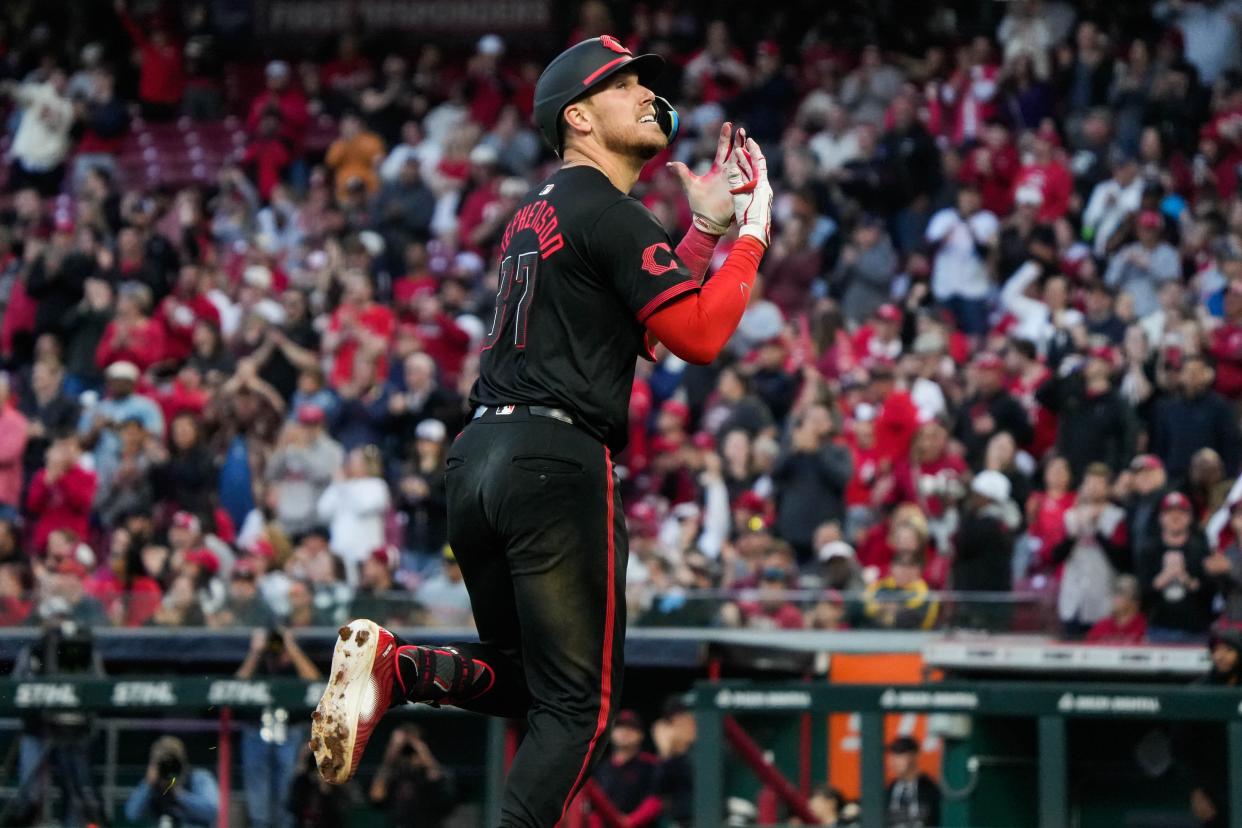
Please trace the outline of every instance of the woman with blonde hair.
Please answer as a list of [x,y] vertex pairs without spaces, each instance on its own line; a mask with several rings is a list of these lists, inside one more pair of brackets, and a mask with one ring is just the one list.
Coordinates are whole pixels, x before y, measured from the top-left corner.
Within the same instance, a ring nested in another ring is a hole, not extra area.
[[382,475],[382,457],[378,448],[372,444],[349,451],[343,470],[338,471],[336,478],[321,495],[317,505],[318,517],[329,525],[330,548],[346,565],[347,579],[351,585],[357,583],[359,567],[375,550],[385,545],[385,522],[391,503],[389,488]]

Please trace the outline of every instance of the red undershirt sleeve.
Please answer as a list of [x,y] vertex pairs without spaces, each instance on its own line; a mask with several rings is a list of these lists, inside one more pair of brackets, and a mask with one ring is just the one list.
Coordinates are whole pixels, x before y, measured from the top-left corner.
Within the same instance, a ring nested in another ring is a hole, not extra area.
[[708,234],[692,225],[681,241],[676,249],[677,256],[688,271],[694,276],[695,280],[701,283],[714,253],[715,246],[719,237]]
[[687,293],[656,309],[645,321],[647,329],[675,355],[693,364],[708,364],[715,359],[735,330],[747,306],[759,264],[766,249],[762,243],[750,236],[743,236],[737,242],[721,267],[698,291]]

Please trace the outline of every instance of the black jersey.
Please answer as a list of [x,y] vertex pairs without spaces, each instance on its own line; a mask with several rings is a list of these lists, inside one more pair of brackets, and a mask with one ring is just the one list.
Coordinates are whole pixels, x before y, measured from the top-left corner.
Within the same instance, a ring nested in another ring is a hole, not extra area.
[[699,288],[699,283],[676,256],[666,231],[641,203],[616,189],[602,172],[592,167],[576,166],[560,170],[536,188],[520,206],[504,232],[496,307],[483,343],[478,379],[471,393],[471,405],[533,404],[560,407],[572,413],[582,426],[616,453],[623,449],[628,439],[627,420],[636,356],[647,355],[644,324],[651,314],[672,300]]

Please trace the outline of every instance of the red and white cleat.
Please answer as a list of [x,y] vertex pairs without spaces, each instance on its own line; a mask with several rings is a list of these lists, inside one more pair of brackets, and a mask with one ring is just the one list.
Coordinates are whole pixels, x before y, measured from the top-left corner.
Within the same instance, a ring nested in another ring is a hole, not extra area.
[[355,773],[363,752],[375,726],[389,708],[392,699],[396,643],[391,633],[370,620],[358,619],[341,628],[335,647],[328,684],[312,718],[310,747],[314,754],[321,777],[330,784],[343,784]]

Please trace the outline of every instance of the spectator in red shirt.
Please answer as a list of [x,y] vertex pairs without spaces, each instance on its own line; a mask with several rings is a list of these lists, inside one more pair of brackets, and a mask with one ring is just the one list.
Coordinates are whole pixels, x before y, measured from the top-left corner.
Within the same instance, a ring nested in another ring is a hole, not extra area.
[[1014,182],[1014,192],[1025,186],[1032,187],[1040,192],[1042,199],[1038,216],[1040,221],[1046,223],[1054,222],[1066,214],[1073,191],[1073,180],[1067,167],[1056,151],[1053,136],[1042,130],[1032,136],[1032,163],[1026,164],[1020,169]]
[[151,304],[151,292],[145,285],[134,283],[122,284],[119,292],[115,319],[107,325],[96,355],[96,366],[102,369],[115,362],[124,361],[131,362],[144,372],[164,356],[163,327],[160,323],[146,316]]
[[99,600],[113,625],[133,627],[143,626],[153,617],[160,606],[162,591],[157,581],[147,574],[140,549],[127,529],[117,528],[109,540],[110,552],[107,565],[94,573],[86,583],[86,593]]
[[30,598],[34,591],[34,584],[30,568],[23,563],[0,563],[0,627],[21,626],[29,617],[34,604]]
[[47,452],[45,467],[36,472],[27,493],[26,509],[33,523],[30,541],[32,549],[41,550],[45,547],[49,535],[57,529],[69,529],[82,538],[88,533],[91,509],[96,492],[96,474],[80,463],[82,451],[76,435],[66,435],[53,441]]
[[179,364],[187,359],[193,351],[193,332],[196,324],[200,321],[219,326],[221,322],[219,311],[206,295],[211,287],[211,275],[202,271],[196,264],[189,263],[182,266],[174,292],[163,299],[157,308],[154,317],[162,326],[164,351],[163,359]]
[[9,375],[0,373],[0,512],[6,507],[14,508],[20,505],[23,476],[23,460],[28,438],[28,422],[16,405],[16,399],[12,396]]
[[454,385],[470,347],[470,337],[444,309],[441,301],[436,293],[424,292],[414,302],[415,319],[414,324],[423,350],[434,359],[440,370],[441,381],[446,385]]
[[1005,216],[1013,212],[1014,198],[1013,183],[1019,171],[1019,159],[1017,151],[1013,145],[1007,127],[999,121],[990,121],[983,132],[983,141],[965,155],[959,177],[961,181],[973,184],[979,189],[984,209],[998,216]]
[[1139,581],[1132,575],[1125,574],[1117,577],[1114,587],[1111,615],[1097,622],[1088,632],[1086,638],[1087,643],[1106,644],[1140,644],[1145,641],[1147,632],[1147,622],[1141,611]]
[[919,504],[930,520],[942,518],[952,509],[965,493],[965,480],[968,470],[962,458],[950,451],[948,429],[939,419],[922,424],[911,448],[910,458],[896,461],[894,469],[895,484],[888,499],[890,503],[912,502]]
[[278,121],[278,136],[282,139],[292,155],[300,155],[304,137],[310,118],[306,99],[301,90],[290,83],[291,72],[288,63],[278,60],[268,63],[265,72],[266,88],[251,101],[246,124],[248,131],[254,134],[260,133],[260,123],[265,115],[276,114]]
[[1215,390],[1224,397],[1235,401],[1242,397],[1242,281],[1232,281],[1224,294],[1224,321],[1211,334],[1209,353],[1216,361],[1216,373]]
[[701,98],[704,103],[722,103],[732,100],[749,82],[751,70],[745,62],[745,53],[733,45],[728,27],[724,20],[717,19],[709,23],[706,32],[704,48],[694,55],[685,66],[684,82],[701,90]]
[[272,111],[265,111],[259,121],[258,134],[247,147],[242,159],[243,164],[251,168],[261,196],[265,201],[270,199],[273,189],[280,184],[286,171],[293,160],[293,156],[281,133],[280,117]]
[[501,111],[511,96],[512,83],[501,71],[500,60],[504,53],[504,41],[496,34],[487,34],[479,40],[475,54],[470,59],[467,67],[464,92],[469,103],[470,119],[488,131],[495,126]]
[[333,314],[323,341],[324,349],[333,359],[329,382],[332,387],[338,388],[350,381],[355,373],[354,363],[357,358],[374,360],[374,376],[384,377],[388,375],[386,354],[389,343],[395,332],[395,316],[390,309],[374,301],[372,283],[364,273],[352,272],[344,277],[345,291],[342,303]]
[[116,0],[115,8],[120,19],[139,51],[140,63],[139,97],[142,107],[143,117],[151,121],[169,121],[177,117],[185,86],[181,44],[175,41],[164,22],[158,16],[152,21],[149,33],[136,23],[127,11],[125,0]]
[[1033,493],[1025,504],[1030,555],[1019,577],[1029,574],[1050,572],[1052,567],[1052,551],[1066,536],[1065,515],[1074,504],[1078,496],[1072,487],[1072,474],[1066,458],[1056,456],[1046,462],[1043,476],[1044,490]]
[[322,82],[327,94],[329,106],[333,113],[338,115],[353,104],[357,97],[371,82],[374,72],[371,60],[359,53],[358,37],[350,32],[341,36],[338,46],[337,58],[325,65],[321,73]]
[[458,219],[458,237],[465,249],[481,254],[485,252],[478,245],[483,239],[476,239],[474,231],[489,217],[490,208],[501,199],[500,190],[502,179],[499,172],[497,151],[489,145],[481,144],[472,149],[469,156],[470,168],[469,176],[472,188],[464,197]]

